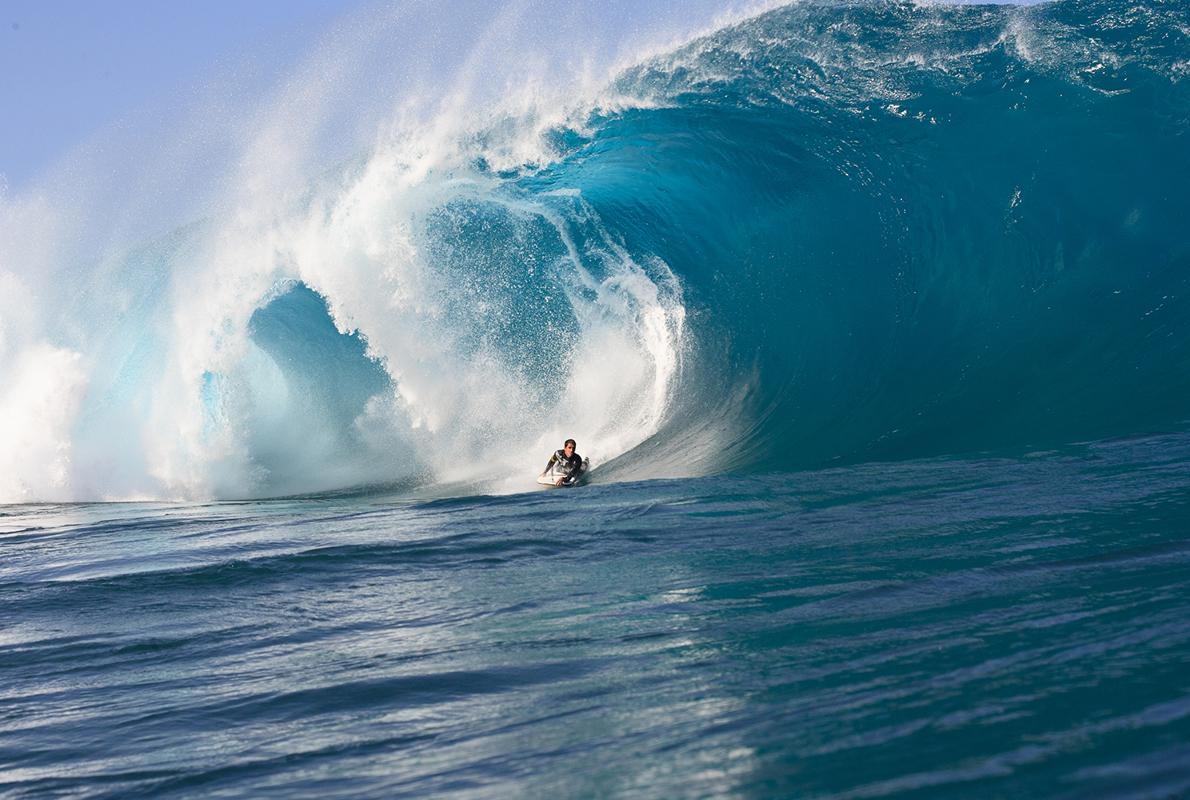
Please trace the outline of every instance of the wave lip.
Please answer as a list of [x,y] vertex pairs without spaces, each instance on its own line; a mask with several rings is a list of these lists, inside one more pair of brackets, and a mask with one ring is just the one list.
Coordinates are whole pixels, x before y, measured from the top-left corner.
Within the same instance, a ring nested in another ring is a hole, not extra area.
[[[465,80],[427,116],[397,114],[372,147],[299,187],[282,178],[300,153],[271,149],[293,114],[249,141],[224,206],[206,218],[103,265],[54,316],[41,307],[17,327],[6,299],[0,406],[22,453],[0,463],[0,499],[229,498],[305,494],[366,485],[463,485],[498,492],[519,490],[563,438],[577,438],[601,480],[745,472],[1048,444],[1176,427],[1190,382],[1188,196],[1189,18],[1180,3],[1063,0],[1035,7],[799,3],[738,21],[630,66],[596,91],[567,94],[544,83],[471,108]],[[13,298],[38,296],[38,281],[4,275]]]

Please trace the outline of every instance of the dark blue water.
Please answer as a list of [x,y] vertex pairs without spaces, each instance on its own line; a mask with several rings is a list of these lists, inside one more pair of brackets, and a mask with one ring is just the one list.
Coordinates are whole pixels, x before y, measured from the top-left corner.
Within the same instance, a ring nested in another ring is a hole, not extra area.
[[[29,458],[4,461],[0,500],[263,498],[392,483],[485,482],[489,491],[513,491],[563,439],[573,436],[605,476],[626,480],[794,469],[1059,444],[1179,429],[1190,391],[1190,7],[1181,0],[1063,0],[1030,7],[919,5],[887,2],[797,3],[723,28],[628,67],[592,96],[561,104],[551,94],[461,114],[467,97],[448,93],[438,115],[346,163],[329,163],[318,182],[268,194],[270,171],[228,177],[247,185],[202,219],[73,279],[46,284],[45,340],[14,338],[10,384],[35,445]],[[31,296],[44,281],[27,275]]]
[[570,491],[408,502],[353,498],[188,506],[122,505],[11,507],[4,511],[0,584],[0,788],[12,796],[708,796],[1093,796],[1174,797],[1190,789],[1190,435],[1180,434],[1082,445],[1018,456],[947,458],[807,472],[590,486]]
[[[21,797],[1126,797],[1190,796],[1190,5],[1182,0],[1063,0],[1032,7],[807,2],[780,8],[639,61],[577,107],[471,109],[453,94],[427,126],[402,131],[298,192],[267,192],[286,155],[250,140],[243,185],[204,219],[64,281],[12,269],[0,307],[0,502],[0,536],[0,794]],[[594,465],[588,486],[529,492],[548,453],[571,435]],[[49,504],[135,497],[173,502]]]

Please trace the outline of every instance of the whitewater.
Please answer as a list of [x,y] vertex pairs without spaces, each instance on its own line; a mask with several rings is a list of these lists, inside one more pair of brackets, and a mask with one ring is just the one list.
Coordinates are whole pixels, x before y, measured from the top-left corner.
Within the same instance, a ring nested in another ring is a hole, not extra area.
[[[239,64],[175,100],[90,139],[35,181],[0,193],[0,792],[21,796],[1066,796],[1177,797],[1190,791],[1190,695],[1182,674],[1190,651],[1190,414],[1190,7],[1174,0],[1065,0],[1028,6],[815,1],[631,12],[613,2],[554,16],[535,6],[384,4],[343,15],[304,62],[260,85]],[[587,486],[540,490],[533,480],[566,437],[593,463]]]

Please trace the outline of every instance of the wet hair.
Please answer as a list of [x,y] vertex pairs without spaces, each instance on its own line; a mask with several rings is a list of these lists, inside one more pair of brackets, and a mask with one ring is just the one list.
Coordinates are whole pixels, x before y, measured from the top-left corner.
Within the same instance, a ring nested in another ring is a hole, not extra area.
[[574,439],[567,439],[564,443],[564,449],[566,445],[571,445],[577,448],[577,445]]

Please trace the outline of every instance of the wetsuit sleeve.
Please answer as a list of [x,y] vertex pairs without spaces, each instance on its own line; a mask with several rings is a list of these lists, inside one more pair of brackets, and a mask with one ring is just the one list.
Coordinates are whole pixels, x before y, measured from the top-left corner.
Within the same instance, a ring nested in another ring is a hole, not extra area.
[[550,458],[542,472],[543,475],[548,471],[557,460],[557,455],[553,454]]
[[567,472],[565,478],[565,483],[570,483],[575,480],[582,465],[582,458],[576,453],[567,460]]

